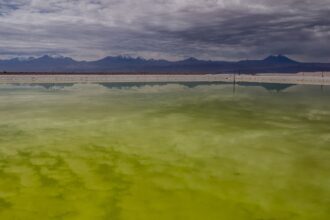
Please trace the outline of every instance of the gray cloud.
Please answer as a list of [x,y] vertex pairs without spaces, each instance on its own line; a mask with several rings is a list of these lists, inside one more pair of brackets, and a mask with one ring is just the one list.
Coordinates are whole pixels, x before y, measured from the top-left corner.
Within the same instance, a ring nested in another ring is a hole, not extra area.
[[121,54],[154,58],[177,59],[192,56],[207,59],[231,59],[259,58],[271,54],[281,53],[303,60],[317,60],[330,62],[330,48],[328,44],[330,40],[330,0],[279,0],[275,1],[267,0],[138,0],[48,0],[0,0],[0,56],[4,57],[17,56],[36,56],[44,54],[61,54],[80,59],[95,59],[108,55],[117,55]]

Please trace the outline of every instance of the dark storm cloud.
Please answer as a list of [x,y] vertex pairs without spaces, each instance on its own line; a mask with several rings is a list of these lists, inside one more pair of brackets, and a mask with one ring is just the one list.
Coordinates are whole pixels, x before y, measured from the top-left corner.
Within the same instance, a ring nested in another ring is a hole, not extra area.
[[[194,23],[195,25],[184,30],[173,31],[169,31],[165,29],[158,29],[159,33],[178,39],[182,39],[185,42],[198,42],[202,45],[206,44],[211,46],[213,45],[221,50],[221,46],[225,47],[232,46],[244,50],[249,54],[261,56],[271,53],[279,53],[297,56],[312,56],[316,58],[330,58],[330,48],[328,45],[330,38],[330,18],[328,10],[320,9],[315,13],[307,14],[275,12],[270,13],[260,14],[232,11],[220,11],[212,14],[213,16],[209,14],[200,14],[197,16],[199,20]],[[218,14],[225,14],[227,18],[224,20],[215,16]]]
[[271,54],[286,54],[304,60],[311,60],[330,61],[330,48],[328,44],[330,40],[330,0],[280,0],[276,1],[266,0],[176,0],[142,0],[138,1],[130,0],[52,0],[48,1],[38,0],[24,0],[16,1],[0,0],[0,52],[1,56],[12,55],[40,55],[46,52],[52,54],[61,54],[81,59],[93,59],[108,55],[115,55],[122,54],[148,57],[174,59],[192,56],[207,59],[229,59],[258,58]]

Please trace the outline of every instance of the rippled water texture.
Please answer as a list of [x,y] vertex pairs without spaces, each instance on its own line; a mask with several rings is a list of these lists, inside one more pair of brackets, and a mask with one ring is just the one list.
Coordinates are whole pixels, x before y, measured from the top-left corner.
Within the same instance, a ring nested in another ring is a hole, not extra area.
[[0,85],[0,220],[46,220],[50,219],[105,220],[149,220],[173,219],[184,220],[326,220],[330,219],[330,88],[315,86],[276,86],[240,85],[233,89],[233,85],[184,85],[174,84],[152,85],[77,85]]

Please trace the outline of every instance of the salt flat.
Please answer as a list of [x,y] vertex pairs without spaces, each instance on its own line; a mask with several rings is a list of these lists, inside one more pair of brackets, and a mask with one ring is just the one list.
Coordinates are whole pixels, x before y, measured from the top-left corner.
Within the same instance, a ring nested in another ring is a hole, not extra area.
[[281,74],[274,73],[270,74],[257,74],[253,75],[241,74],[123,74],[77,74],[73,75],[67,74],[26,74],[18,75],[12,74],[0,75],[0,83],[89,83],[122,82],[235,82],[240,82],[275,83],[300,84],[319,85],[330,85],[330,73],[314,72],[316,73]]

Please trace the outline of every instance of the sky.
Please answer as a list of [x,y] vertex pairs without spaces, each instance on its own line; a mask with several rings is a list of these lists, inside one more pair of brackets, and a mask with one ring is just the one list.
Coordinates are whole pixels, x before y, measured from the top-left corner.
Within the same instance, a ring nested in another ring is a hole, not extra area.
[[190,57],[214,60],[234,60],[263,58],[271,54],[282,54],[303,61],[311,61],[330,62],[330,0],[47,0],[0,0],[0,58],[21,57],[48,55],[60,55],[72,57],[78,60],[93,60],[108,56],[126,55],[136,57],[175,60]]

